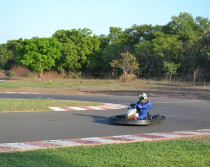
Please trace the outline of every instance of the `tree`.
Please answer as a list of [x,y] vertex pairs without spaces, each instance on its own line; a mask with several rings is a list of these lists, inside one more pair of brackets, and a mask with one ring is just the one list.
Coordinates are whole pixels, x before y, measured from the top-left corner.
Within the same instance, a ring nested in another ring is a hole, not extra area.
[[19,51],[18,58],[17,58],[20,63],[26,66],[34,72],[39,73],[42,79],[43,75],[43,72],[50,69],[55,66],[55,60],[59,58],[61,54],[60,51],[62,47],[62,45],[54,38],[41,38],[35,37],[31,39],[26,39],[23,41],[23,45],[20,49]]
[[109,35],[110,41],[112,44],[115,43],[117,43],[121,41],[124,37],[124,31],[123,33],[122,28],[118,27],[110,27],[110,31]]
[[16,63],[15,60],[16,55],[17,57],[17,53],[18,47],[19,49],[22,43],[22,39],[18,39],[20,40],[10,40],[5,44],[1,44],[0,47],[0,68],[4,69],[6,70],[11,69],[12,66]]
[[156,75],[158,70],[157,71],[159,61],[157,57],[153,52],[153,46],[152,42],[144,40],[145,41],[139,42],[139,43],[135,45],[135,52],[134,52],[137,59],[140,67],[141,75],[144,76],[149,77],[154,76]]
[[179,35],[179,39],[184,41],[188,40],[194,36],[196,36],[196,32],[197,34],[198,32],[199,27],[194,20],[193,16],[191,14],[187,13],[180,13],[180,15],[178,16],[172,16],[172,21],[169,22],[167,26],[168,26],[168,32],[173,35]]
[[6,42],[8,43],[6,43],[8,51],[11,51],[12,55],[11,56],[8,60],[5,66],[5,69],[11,69],[13,65],[17,64],[17,62],[15,60],[17,56],[17,52],[18,50],[22,45],[22,38],[21,38],[17,40],[10,40]]
[[0,68],[3,69],[4,69],[5,66],[9,59],[14,58],[12,56],[12,52],[10,49],[9,51],[6,44],[1,44],[0,47]]
[[153,54],[157,56],[156,61],[157,59],[158,67],[159,75],[161,75],[163,63],[163,61],[165,61],[169,62],[174,61],[174,62],[179,61],[179,44],[180,46],[179,40],[178,40],[176,35],[168,35],[161,32],[155,32],[155,39],[152,40],[153,50]]
[[88,63],[89,57],[93,53],[98,51],[100,46],[100,41],[97,36],[91,36],[92,33],[91,30],[84,28],[85,29],[81,29],[75,30],[77,29],[67,30],[59,30],[54,33],[53,37],[57,38],[62,44],[63,45],[62,54],[61,58],[57,61],[57,63],[60,68],[64,68],[67,70],[79,70],[83,67],[84,68],[86,68]]
[[94,76],[102,78],[103,77],[105,77],[106,72],[109,71],[110,62],[107,61],[106,56],[107,55],[103,55],[103,50],[109,46],[110,39],[109,37],[104,35],[100,35],[98,38],[100,41],[100,46],[98,51],[94,52],[88,56],[87,68],[92,72]]
[[179,64],[174,64],[176,63],[172,62],[163,61],[163,69],[165,72],[165,74],[167,77],[168,75],[171,82],[172,75],[176,74],[177,70],[180,66],[180,62]]
[[144,40],[151,41],[154,37],[153,33],[155,32],[153,31],[157,31],[157,26],[155,27],[151,25],[138,25],[134,24],[132,27],[125,30],[125,33],[128,34],[129,41],[130,42],[134,45],[138,43],[143,41]]
[[120,68],[123,72],[124,77],[125,75],[125,79],[127,79],[127,75],[130,74],[134,74],[134,72],[138,70],[138,67],[139,65],[137,61],[135,56],[128,52],[124,53],[121,53],[121,57],[120,59],[116,59],[114,60],[110,63],[113,68]]
[[209,62],[210,60],[210,50],[209,48],[207,52],[208,58]]
[[181,60],[179,60],[181,63],[182,74],[184,75],[189,74],[192,78],[193,74],[198,68],[202,67],[206,72],[204,73],[207,73],[208,67],[208,65],[206,61],[206,51],[209,46],[207,38],[205,37],[210,28],[210,22],[207,18],[197,17],[194,19],[191,14],[185,13],[180,13],[179,16],[173,16],[171,21],[165,26],[165,33],[172,35],[177,35],[180,42],[181,43],[179,51],[181,56]]

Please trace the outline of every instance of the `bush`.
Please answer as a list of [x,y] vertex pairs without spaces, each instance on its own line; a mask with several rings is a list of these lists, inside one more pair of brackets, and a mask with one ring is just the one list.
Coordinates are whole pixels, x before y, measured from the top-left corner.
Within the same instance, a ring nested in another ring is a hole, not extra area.
[[44,72],[43,77],[45,80],[57,79],[61,78],[61,75],[59,74],[55,71],[46,71],[48,72]]
[[13,77],[27,77],[33,73],[25,67],[23,66],[15,66],[17,65],[13,66],[11,70],[9,71],[10,75],[8,76]]
[[124,74],[120,77],[120,81],[125,82],[129,82],[135,80],[137,78],[135,74]]
[[67,78],[74,79],[81,79],[79,78],[83,75],[82,74],[81,72],[76,72],[68,71],[66,75]]

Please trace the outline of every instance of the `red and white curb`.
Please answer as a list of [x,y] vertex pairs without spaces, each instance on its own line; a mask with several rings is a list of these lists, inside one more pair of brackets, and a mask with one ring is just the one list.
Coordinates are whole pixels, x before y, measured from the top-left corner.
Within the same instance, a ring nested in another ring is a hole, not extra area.
[[23,151],[48,148],[69,147],[75,146],[96,145],[103,144],[124,143],[134,142],[147,141],[151,141],[169,139],[175,139],[185,137],[201,135],[210,135],[210,129],[200,129],[202,130],[181,131],[170,132],[158,133],[146,133],[142,134],[126,135],[117,136],[97,137],[84,138],[72,139],[52,140],[37,141],[16,143],[0,143],[0,153],[5,152],[19,151]]
[[73,107],[49,107],[49,108],[54,110],[57,111],[68,111],[83,110],[104,110],[115,109],[119,109],[128,108],[128,106],[126,105],[117,104],[109,103],[104,103],[104,105],[98,106],[89,106]]

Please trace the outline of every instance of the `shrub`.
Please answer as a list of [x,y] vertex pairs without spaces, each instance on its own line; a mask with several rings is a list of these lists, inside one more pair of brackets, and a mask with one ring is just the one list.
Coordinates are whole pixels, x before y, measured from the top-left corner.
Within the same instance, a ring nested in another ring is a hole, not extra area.
[[31,75],[32,72],[25,67],[23,66],[15,66],[17,65],[13,66],[9,72],[10,73],[10,77],[29,77],[27,76]]
[[120,81],[124,82],[128,82],[132,81],[136,79],[136,75],[134,74],[125,74],[127,75],[124,74],[120,77]]

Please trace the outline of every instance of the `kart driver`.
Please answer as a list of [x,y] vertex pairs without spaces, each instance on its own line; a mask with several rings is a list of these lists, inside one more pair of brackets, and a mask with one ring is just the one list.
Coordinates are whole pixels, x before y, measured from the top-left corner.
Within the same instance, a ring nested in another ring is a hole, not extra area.
[[136,108],[139,115],[136,119],[138,120],[142,120],[147,117],[150,109],[151,109],[152,105],[151,101],[147,100],[147,95],[145,93],[141,93],[140,95],[139,93],[139,101],[131,107],[134,108]]

